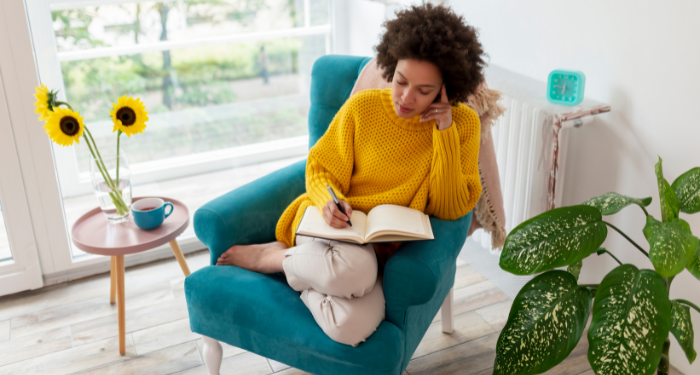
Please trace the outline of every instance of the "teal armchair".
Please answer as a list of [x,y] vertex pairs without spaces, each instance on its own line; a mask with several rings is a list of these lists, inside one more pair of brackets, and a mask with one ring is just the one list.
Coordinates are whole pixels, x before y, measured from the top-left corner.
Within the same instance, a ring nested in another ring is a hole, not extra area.
[[[221,341],[314,374],[333,374],[401,375],[439,309],[443,306],[443,332],[452,333],[451,304],[457,257],[465,241],[472,218],[472,212],[455,221],[444,221],[430,216],[435,241],[406,242],[389,260],[384,271],[383,285],[386,302],[386,317],[374,333],[363,343],[356,347],[340,344],[330,339],[317,324],[295,290],[289,287],[281,273],[261,274],[233,266],[214,266],[218,257],[231,246],[275,242],[275,225],[287,206],[305,191],[305,159],[236,189],[207,203],[194,213],[194,228],[197,236],[211,251],[210,265],[195,272],[185,279],[185,291],[192,331],[204,335],[204,360],[210,374],[218,374],[221,363]],[[370,58],[330,55],[318,59],[313,66],[311,88],[311,106],[309,114],[309,149],[323,135],[337,111],[348,98],[359,73]]]

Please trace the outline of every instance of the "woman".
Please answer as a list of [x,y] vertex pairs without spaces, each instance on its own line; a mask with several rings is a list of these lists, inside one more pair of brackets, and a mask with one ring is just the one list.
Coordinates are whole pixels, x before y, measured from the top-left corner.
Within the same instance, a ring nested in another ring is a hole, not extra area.
[[[383,69],[383,78],[392,83],[391,89],[362,91],[346,101],[335,116],[326,132],[309,151],[306,169],[306,192],[293,201],[279,219],[276,229],[276,242],[261,245],[233,246],[218,259],[217,265],[234,265],[260,273],[283,272],[290,286],[301,293],[301,298],[325,333],[336,342],[357,346],[372,334],[384,318],[385,304],[382,286],[382,270],[391,256],[399,247],[401,242],[359,245],[294,234],[306,208],[313,205],[321,211],[327,225],[345,229],[354,209],[366,212],[379,204],[396,204],[416,209],[443,220],[455,220],[469,213],[475,205],[481,192],[478,164],[480,124],[477,113],[460,103],[475,91],[482,79],[483,51],[476,32],[448,8],[426,4],[398,12],[395,20],[385,22],[386,31],[377,47],[377,65]],[[348,216],[338,210],[325,185],[332,187]]]

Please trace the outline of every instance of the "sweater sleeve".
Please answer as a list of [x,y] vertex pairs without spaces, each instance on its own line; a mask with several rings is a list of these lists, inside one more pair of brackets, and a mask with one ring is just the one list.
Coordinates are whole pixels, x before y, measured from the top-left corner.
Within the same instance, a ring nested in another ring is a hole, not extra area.
[[347,201],[346,195],[348,191],[354,164],[354,145],[355,119],[349,107],[352,100],[348,100],[340,109],[330,124],[326,132],[310,150],[307,160],[305,179],[307,193],[315,206],[321,210],[332,197],[326,187],[326,183],[333,189],[338,199]]
[[[465,215],[474,208],[482,190],[480,180],[478,160],[480,141],[480,121],[477,113],[465,106],[457,110],[453,110],[453,124],[447,129],[439,131],[436,125],[433,129],[433,156],[430,174],[429,201],[425,212],[442,220],[455,220]],[[463,134],[460,138],[460,129]]]

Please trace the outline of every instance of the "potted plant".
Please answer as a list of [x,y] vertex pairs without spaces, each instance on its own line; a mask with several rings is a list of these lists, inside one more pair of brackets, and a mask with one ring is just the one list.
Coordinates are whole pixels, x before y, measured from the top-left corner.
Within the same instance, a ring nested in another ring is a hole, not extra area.
[[[663,175],[661,157],[656,168],[662,220],[655,219],[645,208],[653,198],[638,199],[611,192],[588,200],[584,204],[554,209],[523,222],[508,234],[500,259],[500,268],[516,275],[538,275],[522,288],[514,300],[507,322],[499,337],[494,368],[494,375],[526,375],[543,373],[560,363],[570,354],[581,338],[591,312],[592,319],[588,332],[588,361],[596,374],[651,375],[656,370],[661,375],[669,374],[669,333],[674,335],[690,363],[695,360],[694,335],[690,313],[691,307],[700,313],[700,307],[683,299],[669,300],[669,292],[674,277],[685,269],[700,280],[700,241],[692,234],[689,224],[678,216],[680,211],[689,214],[700,212],[700,167],[691,169],[669,184]],[[611,224],[603,220],[603,216],[613,214],[630,205],[638,205],[647,217],[643,233],[649,244],[648,251]],[[608,250],[600,247],[607,235],[609,227],[618,232],[649,259],[654,269],[640,269],[630,264],[623,264]],[[620,265],[607,274],[599,284],[577,284],[583,259],[595,253],[611,255]],[[566,271],[554,268],[567,267]]]

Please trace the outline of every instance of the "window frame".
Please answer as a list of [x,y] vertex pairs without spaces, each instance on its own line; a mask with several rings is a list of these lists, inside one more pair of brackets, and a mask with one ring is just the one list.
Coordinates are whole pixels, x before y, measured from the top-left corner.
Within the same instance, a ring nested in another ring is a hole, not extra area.
[[[31,152],[26,142],[28,126],[36,124],[36,115],[33,108],[33,103],[26,97],[33,98],[34,88],[30,85],[36,81],[28,29],[24,16],[24,7],[22,1],[5,1],[0,3],[0,44],[0,51],[12,51],[0,54],[0,135],[0,161],[0,200],[2,205],[5,225],[12,254],[12,260],[0,263],[0,295],[12,294],[23,290],[40,288],[44,285],[38,251],[41,240],[35,231],[36,223],[41,219],[35,219],[37,205],[29,201],[37,194],[36,185],[37,176],[31,165]],[[17,59],[21,55],[26,59]]]

